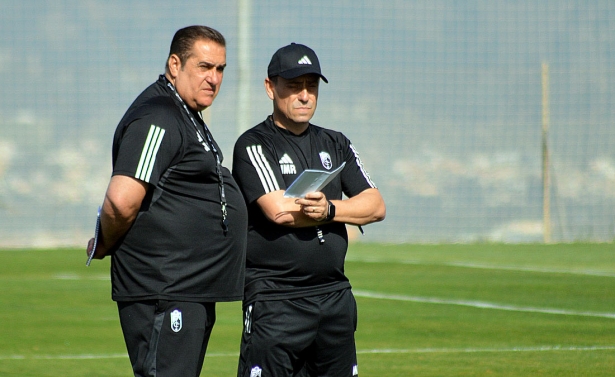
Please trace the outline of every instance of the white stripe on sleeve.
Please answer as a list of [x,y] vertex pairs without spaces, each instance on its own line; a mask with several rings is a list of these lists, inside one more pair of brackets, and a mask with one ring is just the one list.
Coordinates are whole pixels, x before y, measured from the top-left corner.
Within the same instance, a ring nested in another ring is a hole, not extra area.
[[253,166],[257,172],[263,186],[264,191],[267,193],[279,190],[279,186],[275,178],[275,176],[271,168],[262,151],[261,145],[254,145],[246,147],[248,155],[249,156]]
[[158,151],[165,133],[165,130],[152,124],[143,147],[140,159],[135,176],[136,178],[149,183]]
[[376,184],[372,181],[361,160],[358,152],[352,144],[350,144],[350,148],[352,151],[355,157],[355,159],[360,170],[367,182],[372,188],[376,188]]

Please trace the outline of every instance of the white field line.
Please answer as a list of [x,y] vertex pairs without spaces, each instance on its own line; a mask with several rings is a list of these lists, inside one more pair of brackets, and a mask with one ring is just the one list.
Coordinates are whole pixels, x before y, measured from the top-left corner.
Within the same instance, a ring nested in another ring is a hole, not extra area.
[[[348,257],[347,261],[370,263],[396,263],[414,265],[422,265],[445,266],[494,270],[501,270],[545,273],[568,274],[590,276],[611,277],[615,277],[615,272],[601,270],[581,269],[564,269],[524,266],[502,265],[478,263],[455,261],[457,262],[432,262],[416,260],[398,260],[374,257],[358,258]],[[94,280],[109,281],[111,277],[107,274],[103,275],[86,275],[71,273],[55,274],[52,279],[59,280]]]
[[99,274],[83,275],[71,273],[60,273],[49,276],[32,276],[34,275],[26,276],[1,276],[0,281],[8,280],[13,281],[28,281],[53,280],[59,280],[76,281],[80,280],[93,281],[110,281],[110,276],[107,274]]
[[[104,359],[118,359],[128,358],[128,354],[124,353],[114,353],[110,354],[95,354],[51,355],[32,355],[28,356],[22,355],[0,355],[0,360],[81,360]],[[206,357],[239,357],[238,353],[207,353]]]
[[53,276],[53,279],[60,280],[95,280],[110,281],[110,277],[108,274],[104,275],[99,274],[95,275],[85,275],[87,276],[70,273],[63,273],[61,274],[57,274]]
[[517,266],[462,262],[432,262],[416,260],[399,260],[380,258],[375,257],[359,258],[347,257],[346,260],[354,262],[377,263],[394,263],[416,265],[426,265],[460,267],[480,269],[507,270],[513,271],[534,272],[549,273],[568,274],[609,277],[615,277],[615,272],[601,270],[581,269],[565,269],[549,268],[525,266]]
[[[615,346],[557,346],[518,347],[506,348],[430,348],[404,349],[383,349],[357,350],[357,354],[417,354],[440,353],[499,353],[522,352],[560,352],[564,351],[573,352],[604,351],[611,351],[615,350]],[[93,354],[71,355],[33,355],[29,356],[21,355],[0,355],[0,360],[81,360],[104,359],[121,359],[128,358],[127,354],[117,353],[119,354]],[[206,358],[217,357],[239,357],[238,353],[207,353]]]
[[539,346],[537,347],[524,347],[502,348],[462,348],[458,349],[452,348],[436,348],[402,349],[385,349],[363,350],[357,350],[357,354],[400,354],[423,353],[494,353],[517,352],[535,352],[558,351],[590,351],[615,350],[615,346]]
[[468,300],[456,300],[427,297],[399,295],[381,293],[357,290],[353,290],[354,295],[358,297],[414,302],[449,305],[454,305],[471,307],[484,309],[488,309],[510,311],[539,313],[561,315],[576,316],[597,317],[615,319],[615,313],[590,312],[548,308],[528,307],[516,306],[485,302]]
[[81,355],[31,355],[27,356],[23,355],[0,355],[0,360],[79,360],[102,359],[129,358],[127,354],[101,354],[97,355],[93,354],[83,354]]

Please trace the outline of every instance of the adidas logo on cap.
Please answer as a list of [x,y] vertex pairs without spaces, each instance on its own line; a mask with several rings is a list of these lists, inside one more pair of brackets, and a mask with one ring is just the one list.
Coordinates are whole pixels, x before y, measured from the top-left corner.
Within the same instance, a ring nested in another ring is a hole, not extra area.
[[298,64],[306,64],[311,65],[312,63],[308,57],[306,56],[308,55],[304,55],[298,62]]

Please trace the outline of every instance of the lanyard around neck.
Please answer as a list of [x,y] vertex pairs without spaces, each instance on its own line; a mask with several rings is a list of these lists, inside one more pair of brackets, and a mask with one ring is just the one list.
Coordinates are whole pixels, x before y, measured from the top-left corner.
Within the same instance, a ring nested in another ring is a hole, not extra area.
[[190,119],[196,131],[203,141],[207,143],[208,146],[211,150],[216,160],[216,171],[218,178],[218,184],[219,188],[222,217],[222,225],[225,235],[228,231],[227,206],[221,162],[221,157],[211,134],[206,124],[203,122],[202,127],[205,132],[204,136],[199,126],[199,122],[196,121],[193,114],[189,109],[181,97],[177,92],[173,84],[169,82],[165,75],[161,75],[165,82],[167,87],[171,89],[181,106],[185,111]]

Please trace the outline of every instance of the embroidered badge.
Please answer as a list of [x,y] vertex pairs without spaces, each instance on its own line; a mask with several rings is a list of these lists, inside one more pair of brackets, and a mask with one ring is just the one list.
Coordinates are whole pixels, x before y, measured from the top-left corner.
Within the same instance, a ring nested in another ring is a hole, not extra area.
[[250,377],[261,377],[262,369],[260,367],[256,366],[252,368],[251,371]]
[[182,329],[182,312],[176,309],[170,314],[171,324],[171,330],[177,333]]
[[328,170],[330,170],[332,167],[332,163],[330,155],[326,152],[320,152],[319,154],[323,167],[324,167]]

